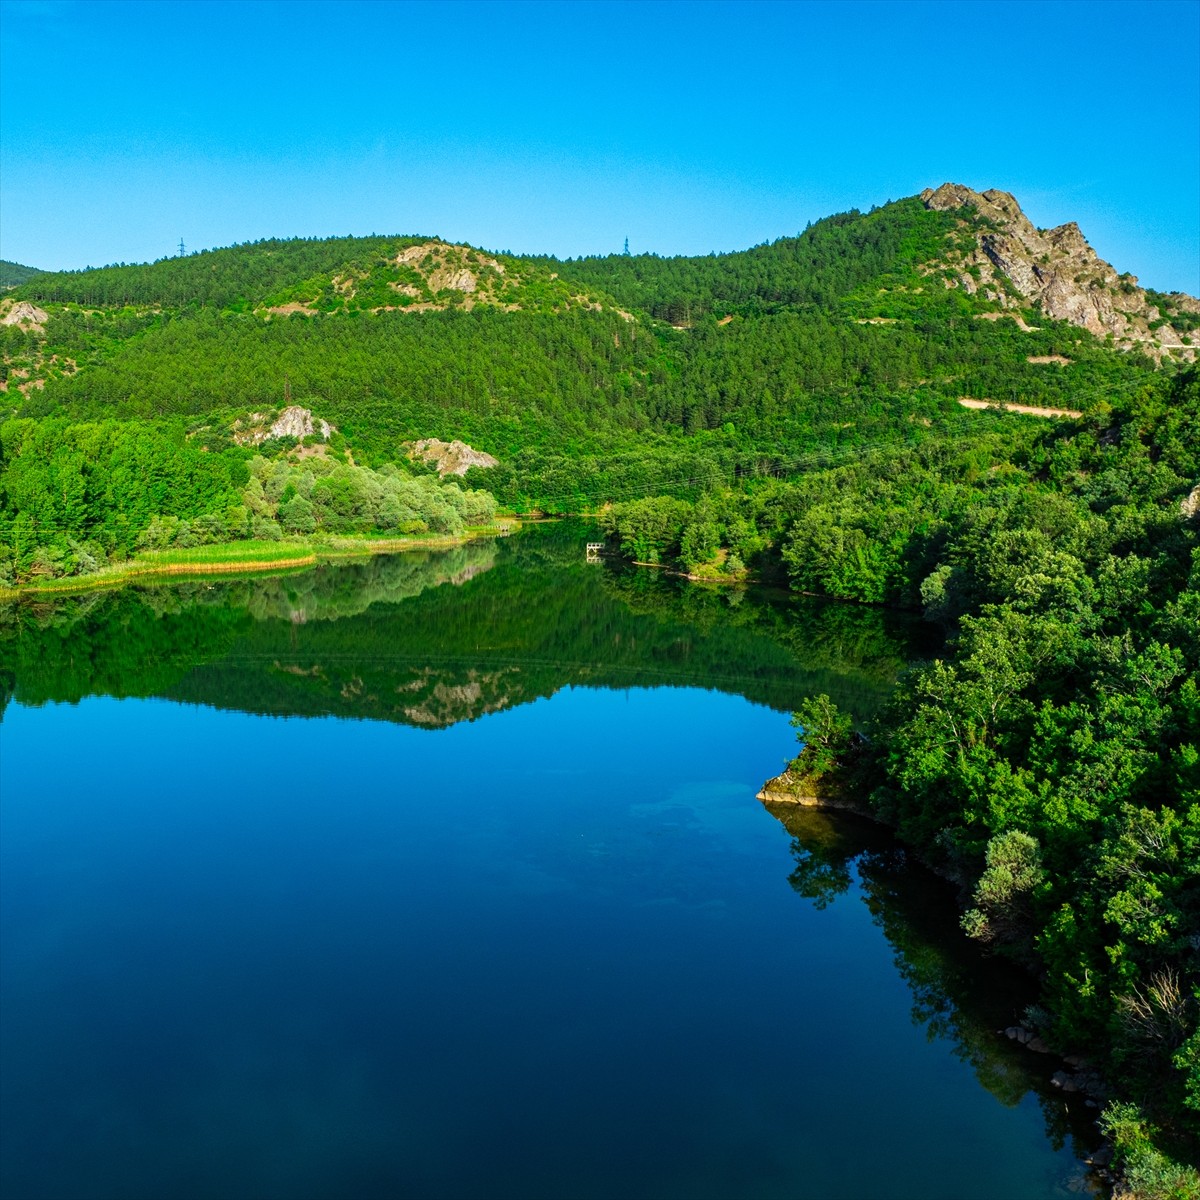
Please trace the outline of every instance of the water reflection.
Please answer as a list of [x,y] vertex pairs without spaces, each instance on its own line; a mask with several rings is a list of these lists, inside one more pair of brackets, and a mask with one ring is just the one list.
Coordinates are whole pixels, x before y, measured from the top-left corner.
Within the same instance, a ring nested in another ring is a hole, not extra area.
[[802,601],[760,589],[719,593],[637,570],[624,572],[584,562],[585,527],[566,523],[535,528],[500,542],[477,542],[447,552],[404,554],[268,577],[130,586],[117,591],[10,604],[0,609],[0,678],[24,704],[78,700],[87,695],[159,696],[257,713],[352,716],[438,728],[548,696],[565,686],[698,686],[731,692],[785,711],[805,692],[824,691],[861,717],[872,711],[925,634],[914,620],[859,608]]
[[[1069,1142],[1076,1157],[1085,1158],[1100,1145],[1093,1111],[1081,1095],[1065,1095],[1051,1086],[1050,1075],[1062,1065],[1054,1056],[1032,1054],[999,1032],[1018,1020],[1036,995],[1036,982],[1020,968],[984,951],[964,935],[958,925],[955,887],[920,864],[883,828],[863,818],[790,805],[770,805],[770,810],[792,837],[793,868],[788,879],[794,890],[822,910],[857,886],[863,900],[893,950],[895,966],[912,993],[912,1021],[932,1039],[943,1039],[952,1046],[955,1057],[969,1065],[980,1084],[1006,1107],[1015,1107],[1032,1091],[1041,1106],[1050,1142],[1057,1150]],[[1100,1186],[1080,1172],[1075,1186],[1090,1191]]]
[[[956,1135],[972,1083],[949,1081],[904,1020],[904,997],[877,936],[863,938],[840,916],[860,894],[909,991],[914,1023],[970,1067],[985,1089],[1009,1107],[1037,1094],[1052,1141],[1091,1145],[1047,1080],[1053,1067],[997,1036],[1029,999],[1029,981],[962,938],[948,886],[910,862],[882,828],[795,808],[777,814],[792,838],[791,886],[825,915],[791,924],[801,906],[778,885],[781,841],[750,798],[783,719],[712,694],[612,690],[686,686],[728,692],[785,712],[803,695],[822,691],[862,718],[878,704],[905,663],[928,649],[919,624],[870,609],[814,603],[759,589],[716,592],[650,573],[586,565],[587,529],[560,524],[442,554],[413,554],[263,578],[146,586],[9,607],[0,614],[0,699],[34,705],[95,695],[156,696],[222,709],[293,716],[339,715],[425,729],[445,728],[584,684],[556,702],[433,737],[379,724],[328,722],[310,758],[309,728],[162,705],[97,706],[17,716],[6,731],[73,737],[76,751],[46,802],[29,785],[9,788],[8,889],[34,907],[5,906],[26,969],[7,972],[44,1049],[25,1065],[27,1081],[67,1078],[62,1061],[111,1053],[112,1023],[152,1038],[155,1013],[217,1014],[195,1046],[230,1047],[230,1079],[208,1093],[188,1075],[179,1103],[223,1114],[254,1089],[240,1075],[286,1011],[307,1028],[302,1048],[326,1048],[332,1102],[356,1137],[394,1100],[402,1129],[436,1128],[457,1165],[463,1127],[499,1161],[521,1140],[460,1100],[447,1078],[475,1079],[478,1061],[501,1062],[488,1083],[511,1109],[514,1081],[528,1080],[522,1121],[559,1134],[537,1142],[535,1161],[557,1152],[565,1178],[588,1153],[594,1195],[628,1194],[651,1178],[637,1160],[614,1161],[622,1143],[680,1172],[701,1146],[695,1178],[675,1175],[652,1195],[742,1195],[753,1163],[764,1195],[795,1195],[795,1180],[833,1196],[846,1179],[841,1156],[886,1146],[866,1194],[909,1196],[891,1177],[934,1179],[929,1156],[957,1154],[957,1179],[979,1179],[979,1196],[1017,1194]],[[67,970],[60,992],[76,997],[75,966],[105,944],[90,924],[97,897],[114,899],[98,926],[113,932],[142,975],[110,971],[107,957],[87,978],[102,1002],[78,1006],[101,1025],[65,1041],[37,994],[49,966]],[[169,804],[88,767],[103,754],[137,762],[151,781],[187,761]],[[427,805],[447,790],[447,760],[467,780],[487,779],[488,804]],[[162,911],[197,922],[164,982]],[[529,1072],[552,1028],[600,1100],[551,1054],[543,1074]],[[173,1150],[159,1134],[142,1140],[167,1162],[211,1145],[208,1134]],[[158,1063],[174,1052],[169,1030],[154,1053],[120,1054],[121,1062]],[[350,1008],[373,1033],[360,1041],[330,1016]],[[891,1026],[872,989],[891,984],[901,1001]],[[158,1109],[158,1088],[132,1078],[128,1094]],[[526,1163],[510,1164],[510,1194],[529,1194]],[[438,1150],[437,1136],[412,1134],[412,1158]],[[391,1168],[392,1129],[379,1129],[379,1162]],[[361,1061],[379,1070],[342,1084],[338,1073]],[[306,1078],[284,1079],[286,1097],[308,1096]],[[913,1104],[922,1078],[937,1121]],[[223,763],[236,763],[246,778],[231,788]],[[806,1019],[781,1036],[780,1011]],[[504,1194],[489,1177],[473,1194]],[[479,1005],[480,970],[493,988]],[[372,1194],[397,1194],[389,1176]],[[60,914],[40,927],[35,909]],[[295,777],[276,765],[304,761]]]

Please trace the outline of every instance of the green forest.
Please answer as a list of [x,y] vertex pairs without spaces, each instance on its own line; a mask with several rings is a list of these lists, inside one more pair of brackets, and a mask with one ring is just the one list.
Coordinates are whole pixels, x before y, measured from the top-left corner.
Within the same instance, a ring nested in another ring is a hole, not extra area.
[[[944,260],[985,232],[971,212],[931,212],[916,198],[828,218],[794,236],[738,253],[700,257],[517,258],[415,237],[266,241],[141,265],[4,277],[8,300],[35,308],[32,318],[0,326],[0,587],[88,574],[148,549],[319,534],[460,533],[503,513],[592,513],[627,558],[734,586],[751,577],[854,606],[883,606],[919,614],[947,638],[939,656],[901,676],[882,709],[795,695],[810,770],[817,745],[832,747],[819,768],[855,790],[910,848],[960,887],[963,929],[994,952],[1020,961],[1043,982],[1039,1032],[1061,1052],[1086,1052],[1113,1085],[1106,1125],[1144,1195],[1185,1196],[1198,1184],[1183,1164],[1200,1156],[1200,374],[1187,363],[1127,350],[999,294],[953,286]],[[500,462],[448,483],[408,457],[410,442],[461,439]],[[291,403],[332,426],[330,436],[245,438]],[[1060,418],[963,407],[963,399],[1076,412]],[[1173,299],[1150,294],[1181,333],[1196,323]]]

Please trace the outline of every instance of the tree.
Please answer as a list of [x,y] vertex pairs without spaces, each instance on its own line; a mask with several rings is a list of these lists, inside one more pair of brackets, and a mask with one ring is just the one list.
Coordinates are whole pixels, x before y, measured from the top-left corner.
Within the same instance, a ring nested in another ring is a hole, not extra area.
[[793,765],[793,772],[802,776],[815,779],[827,774],[834,769],[850,747],[853,739],[852,718],[840,712],[828,695],[822,694],[803,701],[791,717],[791,725],[797,729],[797,738],[804,748]]

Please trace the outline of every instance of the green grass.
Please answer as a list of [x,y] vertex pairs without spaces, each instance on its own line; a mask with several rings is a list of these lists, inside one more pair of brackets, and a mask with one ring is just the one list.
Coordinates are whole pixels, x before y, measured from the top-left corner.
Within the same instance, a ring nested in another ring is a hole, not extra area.
[[31,582],[14,589],[0,588],[1,593],[63,593],[85,591],[121,584],[137,577],[223,573],[279,571],[310,566],[321,560],[354,558],[419,549],[449,548],[479,536],[489,536],[520,524],[510,518],[489,526],[471,527],[461,536],[422,535],[403,537],[374,537],[366,534],[276,541],[250,540],[144,552],[125,562],[111,565],[93,573]]
[[278,563],[313,557],[317,552],[315,544],[307,539],[291,541],[274,541],[252,540],[213,544],[189,548],[179,548],[141,553],[127,565],[208,565],[244,563]]

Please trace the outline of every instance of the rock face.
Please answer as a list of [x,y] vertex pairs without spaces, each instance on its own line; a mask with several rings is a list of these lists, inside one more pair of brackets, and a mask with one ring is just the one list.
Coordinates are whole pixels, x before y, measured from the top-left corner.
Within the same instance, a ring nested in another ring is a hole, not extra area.
[[302,406],[290,405],[284,409],[274,421],[268,425],[269,414],[256,412],[235,423],[233,429],[233,439],[237,444],[257,445],[271,438],[293,437],[299,440],[318,432],[323,441],[328,441],[335,428],[323,419],[314,420],[312,412]]
[[1197,484],[1191,491],[1180,503],[1180,514],[1185,520],[1195,518],[1200,511],[1200,484]]
[[[268,436],[274,438],[289,436],[299,439],[311,435],[315,432],[312,412],[300,406],[293,405],[284,409],[277,420],[271,425]],[[333,429],[325,420],[318,420],[316,427],[320,431],[321,439],[327,441]]]
[[471,467],[491,468],[499,465],[498,460],[486,453],[475,450],[457,439],[448,443],[437,439],[423,439],[412,444],[410,456],[434,465],[439,475],[450,475],[463,476]]
[[0,318],[0,323],[6,326],[19,325],[42,326],[48,321],[48,314],[27,301],[19,301]]
[[[1182,336],[1167,323],[1132,275],[1121,276],[1091,248],[1075,222],[1040,232],[1026,217],[1012,194],[994,189],[980,193],[959,184],[945,183],[935,190],[927,189],[920,195],[927,208],[946,212],[973,206],[981,221],[976,248],[964,254],[948,255],[943,264],[957,274],[946,286],[959,286],[969,293],[981,292],[1005,309],[1036,305],[1049,316],[1079,326],[1102,338],[1111,334],[1119,347],[1138,347],[1156,356],[1193,360],[1200,345],[1200,332]],[[1200,315],[1200,301],[1180,293],[1170,297],[1176,309]]]

